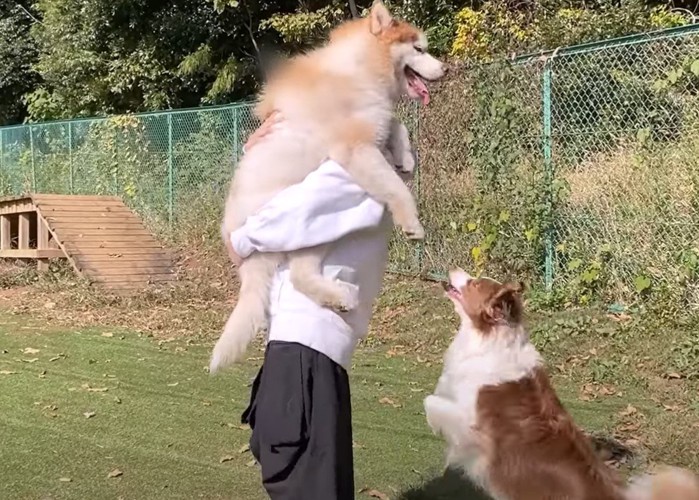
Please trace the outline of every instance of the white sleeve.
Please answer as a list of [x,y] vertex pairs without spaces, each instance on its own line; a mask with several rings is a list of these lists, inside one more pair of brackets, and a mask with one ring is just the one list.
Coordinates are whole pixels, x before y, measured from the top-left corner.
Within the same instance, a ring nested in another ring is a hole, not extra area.
[[380,225],[385,210],[384,206],[370,197],[338,163],[328,160],[308,176],[300,183],[287,188],[278,194],[253,216],[248,217],[244,225],[232,233],[230,237],[233,248],[240,257],[245,258],[255,251],[264,252],[286,252],[333,242],[352,232]]

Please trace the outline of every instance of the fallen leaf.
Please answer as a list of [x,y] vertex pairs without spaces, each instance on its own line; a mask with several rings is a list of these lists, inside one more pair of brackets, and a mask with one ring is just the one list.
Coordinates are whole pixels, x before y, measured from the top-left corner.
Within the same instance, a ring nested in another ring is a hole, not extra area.
[[671,372],[666,374],[666,377],[670,379],[681,379],[682,377],[682,375],[678,373],[674,372]]
[[620,412],[619,415],[622,416],[629,416],[637,413],[638,411],[636,408],[629,404],[626,409]]
[[40,358],[33,358],[29,359],[23,359],[20,361],[27,363],[34,363],[40,360],[38,359]]
[[25,354],[36,354],[40,352],[40,350],[28,347],[28,348],[23,349],[22,352]]
[[395,408],[401,408],[403,404],[398,403],[387,397],[384,397],[379,400],[379,404],[389,405]]
[[257,463],[257,462],[254,458],[245,464],[247,465],[245,466],[250,467],[254,467]]
[[225,456],[220,459],[220,463],[223,463],[228,462],[234,460],[234,457],[230,455],[226,455],[228,456]]
[[93,417],[97,414],[94,412],[86,412],[82,414],[88,419]]
[[179,385],[179,382],[175,382],[173,383],[168,383],[167,386],[170,387],[175,387]]
[[123,473],[122,471],[118,469],[114,469],[109,473],[107,477],[110,478],[115,478],[120,477],[124,474]]
[[111,338],[115,335],[114,334],[110,332],[105,332],[101,334],[102,337]]
[[66,483],[72,482],[72,479],[68,477],[62,477],[58,479],[60,480],[58,481]]
[[87,384],[88,383],[82,385],[82,388],[88,391],[89,392],[96,392],[103,393],[108,392],[109,388],[104,387],[102,388],[94,388]]
[[373,498],[377,498],[381,500],[390,500],[390,498],[385,494],[379,491],[374,489],[369,489],[371,490],[364,490],[363,493],[364,493],[368,496]]
[[17,374],[17,372],[13,371],[4,370],[0,370],[0,375],[10,375]]
[[250,444],[246,444],[244,445],[237,451],[241,454],[248,452],[250,450],[249,445]]

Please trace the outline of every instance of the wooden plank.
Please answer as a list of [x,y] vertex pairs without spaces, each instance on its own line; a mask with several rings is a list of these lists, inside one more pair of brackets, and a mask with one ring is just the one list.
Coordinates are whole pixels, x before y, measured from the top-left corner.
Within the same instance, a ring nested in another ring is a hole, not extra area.
[[141,223],[140,219],[131,214],[127,215],[107,212],[91,212],[93,213],[78,214],[67,216],[59,215],[43,214],[45,219],[51,222],[96,222],[98,223],[107,221],[112,222],[136,222]]
[[110,213],[124,215],[129,215],[134,213],[126,207],[122,206],[118,207],[102,207],[91,205],[93,206],[78,207],[74,206],[64,207],[60,207],[40,205],[38,207],[42,212],[44,216],[65,216],[89,214]]
[[18,249],[12,249],[10,250],[0,250],[0,258],[23,258],[32,259],[43,258],[47,259],[54,258],[65,258],[65,253],[61,250],[47,250],[25,249],[24,250]]
[[116,240],[112,241],[105,241],[101,240],[95,241],[84,241],[69,239],[65,239],[61,242],[66,246],[81,251],[96,248],[106,248],[121,251],[124,249],[159,250],[164,249],[164,246],[154,241],[136,244],[134,242],[126,241],[120,241]]
[[0,215],[0,250],[9,250],[11,246],[11,228],[10,217],[7,215]]
[[108,283],[111,285],[130,283],[141,283],[146,284],[150,282],[161,281],[176,281],[176,276],[172,274],[158,274],[156,275],[138,275],[118,277],[103,276],[97,275],[93,277],[93,281],[100,283]]
[[122,208],[129,208],[121,203],[115,202],[108,202],[108,203],[93,201],[87,201],[83,202],[35,202],[34,206],[43,209],[52,210],[82,210],[90,208],[101,210],[118,210]]
[[94,204],[82,206],[77,205],[63,206],[52,206],[42,205],[35,205],[37,209],[43,212],[45,216],[65,215],[66,216],[87,214],[88,215],[96,216],[102,213],[108,213],[119,214],[125,216],[136,215],[134,212],[123,206],[113,207],[98,206]]
[[29,249],[30,233],[30,214],[26,213],[21,213],[23,214],[19,214],[19,228],[18,249],[22,250]]
[[105,239],[118,238],[125,236],[139,236],[145,238],[153,238],[153,234],[144,229],[133,228],[113,229],[100,229],[90,228],[88,229],[79,230],[69,229],[61,229],[60,232],[61,237],[66,239],[81,238],[98,238],[100,237]]
[[168,259],[173,260],[171,254],[165,249],[127,249],[98,248],[78,250],[66,248],[66,251],[70,252],[75,258],[80,260],[88,258],[93,259],[96,257],[110,257],[117,258],[136,257],[142,260],[159,260]]
[[[49,230],[45,222],[39,217],[37,217],[37,250],[45,250],[50,249],[49,243],[50,235]],[[39,272],[45,272],[49,271],[49,263],[48,259],[38,259],[37,264],[37,268]]]
[[100,235],[101,234],[91,235],[75,234],[68,236],[62,233],[61,233],[63,240],[70,241],[82,245],[83,242],[101,242],[107,244],[114,242],[126,242],[150,244],[155,244],[162,247],[151,235],[133,234],[129,232],[122,232],[121,234],[108,236]]
[[108,276],[117,278],[121,277],[142,276],[144,279],[150,276],[156,276],[175,275],[174,270],[167,268],[134,269],[124,268],[103,268],[83,268],[87,271],[96,276],[101,276],[106,277]]
[[44,249],[49,249],[49,238],[50,234],[45,222],[40,219],[37,219],[37,249],[41,250]]
[[85,271],[97,271],[108,274],[130,272],[155,273],[157,274],[174,272],[175,266],[170,263],[164,261],[155,263],[139,261],[118,261],[114,262],[106,261],[101,262],[85,261],[80,263],[81,269]]
[[118,256],[110,255],[96,255],[92,254],[86,256],[82,255],[77,257],[81,266],[108,266],[136,264],[146,266],[151,266],[155,267],[159,266],[172,265],[174,261],[171,258],[164,256],[152,258],[148,255],[130,254]]
[[100,223],[98,222],[82,223],[74,221],[72,222],[50,222],[50,228],[57,230],[67,229],[72,231],[89,229],[96,230],[100,230],[104,229],[109,230],[138,229],[145,229],[141,223],[131,222],[111,222],[105,221]]
[[14,214],[26,212],[30,212],[34,211],[34,206],[28,198],[24,200],[18,200],[7,202],[0,204],[0,214]]
[[58,200],[75,201],[96,201],[113,202],[124,203],[118,196],[108,195],[67,195],[43,193],[35,193],[30,196],[35,201],[54,201]]

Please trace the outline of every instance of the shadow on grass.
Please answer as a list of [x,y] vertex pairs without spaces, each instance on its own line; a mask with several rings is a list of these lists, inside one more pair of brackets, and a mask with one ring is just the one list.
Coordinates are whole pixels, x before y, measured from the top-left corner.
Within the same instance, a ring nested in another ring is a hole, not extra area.
[[479,489],[468,482],[461,473],[451,470],[447,470],[441,477],[437,477],[428,481],[421,485],[409,489],[403,492],[398,496],[398,500],[492,500],[488,496]]

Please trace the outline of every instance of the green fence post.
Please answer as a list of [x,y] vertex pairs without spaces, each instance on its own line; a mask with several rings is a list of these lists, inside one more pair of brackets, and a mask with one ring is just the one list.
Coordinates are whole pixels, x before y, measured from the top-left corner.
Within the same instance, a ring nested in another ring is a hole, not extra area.
[[74,194],[74,180],[73,159],[73,155],[72,146],[73,142],[72,139],[72,122],[68,122],[68,143],[69,165],[69,194]]
[[172,132],[172,113],[168,113],[167,117],[168,135],[168,155],[167,159],[168,169],[168,221],[170,229],[172,232],[174,212],[174,187],[173,164],[173,155]]
[[[0,171],[3,171],[4,167],[4,129],[0,128]],[[13,194],[11,193],[5,193],[8,194]],[[8,176],[9,178],[9,174],[8,172]]]
[[[419,169],[420,155],[419,141],[420,133],[420,109],[418,103],[413,101],[413,115],[414,133],[413,137],[415,146],[415,158],[414,187],[414,195],[417,201],[419,207],[422,203],[420,189],[420,167]],[[418,240],[415,250],[415,256],[417,264],[417,273],[420,274],[423,272],[423,266],[424,248],[425,244],[424,240]]]
[[32,192],[36,192],[36,180],[35,157],[34,151],[33,130],[33,126],[29,125],[30,143],[31,164],[32,172]]
[[237,106],[232,109],[233,113],[233,134],[234,148],[234,153],[233,170],[239,161],[240,157],[240,151],[239,136],[238,125],[239,115],[238,111],[239,109]]
[[551,104],[552,64],[553,57],[547,59],[544,65],[542,84],[543,141],[542,141],[545,175],[546,202],[545,233],[545,282],[546,290],[550,292],[553,286],[554,250],[553,239],[553,183],[554,177],[553,173],[552,150]]

